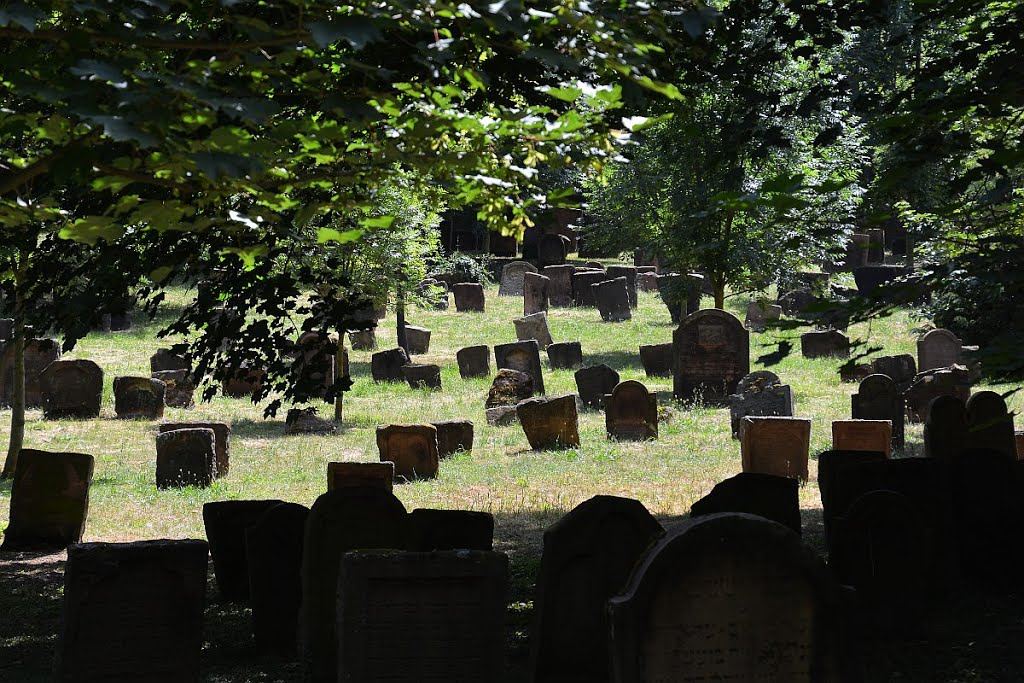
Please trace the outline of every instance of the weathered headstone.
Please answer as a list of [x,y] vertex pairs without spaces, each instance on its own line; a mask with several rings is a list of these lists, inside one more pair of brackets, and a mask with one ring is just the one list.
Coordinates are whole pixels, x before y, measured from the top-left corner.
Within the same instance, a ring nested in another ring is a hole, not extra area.
[[553,341],[549,330],[546,312],[542,311],[519,318],[513,320],[517,338],[521,341],[535,340],[541,349],[546,349]]
[[524,305],[523,310],[525,316],[547,311],[548,307],[548,287],[550,282],[548,278],[540,274],[528,272],[524,277],[524,292],[523,297]]
[[573,302],[575,307],[596,307],[597,303],[594,288],[593,286],[600,282],[607,280],[607,275],[604,270],[585,270],[581,271],[577,270],[572,277]]
[[867,251],[870,238],[867,234],[861,233],[853,233],[847,246],[847,253],[844,270],[851,272],[857,268],[864,267],[868,265]]
[[592,285],[595,301],[604,322],[619,322],[632,319],[625,276],[613,279],[602,281]]
[[669,377],[672,375],[673,355],[673,346],[671,342],[668,343],[647,345],[640,345],[639,350],[640,359],[647,377]]
[[915,358],[909,354],[899,354],[901,355],[883,356],[874,359],[870,362],[875,373],[889,376],[901,390],[906,388],[914,378],[917,373]]
[[405,328],[408,353],[414,355],[427,354],[429,350],[431,330],[421,327],[406,325]]
[[84,531],[88,513],[89,491],[94,469],[94,457],[86,454],[51,452],[22,448],[19,454],[11,488],[9,522],[4,533],[2,551],[59,551],[71,544],[80,542]]
[[904,447],[904,422],[905,406],[903,398],[891,377],[883,374],[875,374],[864,379],[860,384],[857,392],[851,396],[851,418],[863,420],[888,420],[892,426],[892,449],[902,451]]
[[205,531],[213,564],[216,582],[222,599],[228,601],[246,601],[249,597],[249,575],[245,542],[245,530],[252,526],[271,508],[284,502],[279,500],[227,500],[205,503],[202,510]]
[[808,456],[811,422],[809,418],[783,417],[754,417],[748,416],[741,420],[740,435],[743,472],[757,472],[795,478],[805,482],[808,478]]
[[850,420],[832,420],[832,448],[836,451],[856,451],[883,452],[888,458],[891,454],[892,444],[892,423],[888,420],[875,420],[854,419]]
[[405,549],[414,552],[422,552],[464,550],[489,551],[493,549],[493,536],[494,520],[491,513],[462,510],[414,509],[408,516],[408,539]]
[[391,548],[398,549],[405,547],[407,534],[407,513],[401,502],[390,492],[374,487],[350,487],[336,490],[319,496],[311,508],[306,522],[302,552],[302,599],[300,613],[300,650],[305,672],[304,680],[314,683],[338,683],[338,668],[337,603],[340,561],[344,553],[359,549]]
[[210,421],[194,421],[190,422],[163,422],[157,427],[160,433],[182,429],[212,429],[215,436],[215,453],[217,468],[216,476],[219,478],[227,475],[230,468],[230,444],[231,428],[227,423]]
[[165,383],[165,406],[181,408],[192,408],[194,404],[195,383],[190,373],[185,370],[167,370],[152,373],[152,378]]
[[267,374],[265,369],[244,366],[232,372],[223,380],[223,391],[224,395],[235,398],[242,398],[251,397],[260,390]]
[[87,543],[70,546],[65,567],[63,615],[55,667],[57,681],[139,681],[199,683],[207,571],[207,542],[198,540],[159,540],[128,543]]
[[560,396],[524,399],[516,407],[517,417],[532,449],[541,450],[580,447],[578,428],[577,397],[574,393]]
[[542,268],[542,274],[548,278],[547,289],[548,302],[551,307],[565,308],[573,306],[573,275],[576,269],[570,265],[555,265]]
[[583,358],[581,344],[578,340],[569,342],[551,343],[546,349],[550,365],[552,369],[572,369],[580,367],[583,362]]
[[156,485],[159,489],[186,486],[209,487],[217,476],[217,463],[214,430],[207,428],[185,428],[158,433],[156,437]]
[[514,406],[520,401],[533,396],[533,379],[529,374],[516,370],[505,368],[498,371],[491,385],[485,405],[487,409],[503,406]]
[[607,365],[603,364],[588,366],[576,371],[574,377],[580,399],[584,405],[596,408],[604,407],[605,396],[611,393],[616,385],[621,381],[618,373]]
[[287,411],[285,433],[289,435],[304,434],[316,434],[323,435],[336,433],[338,429],[338,424],[331,420],[318,416],[318,407],[311,406],[304,408],[292,408]]
[[432,364],[424,364],[412,363],[402,366],[402,371],[405,378],[410,387],[414,389],[423,388],[434,390],[442,390],[440,366]]
[[456,356],[460,372],[460,376],[464,379],[476,377],[487,377],[490,373],[490,368],[489,364],[490,356],[490,350],[488,346],[484,345],[479,345],[475,346],[467,347],[458,350]]
[[931,330],[916,341],[918,356],[917,360],[919,372],[939,368],[944,368],[962,363],[962,341],[950,331],[942,328]]
[[524,279],[527,272],[534,273],[538,272],[537,268],[527,261],[515,261],[506,264],[502,270],[498,292],[499,296],[523,296],[524,292]]
[[784,525],[798,534],[802,533],[799,499],[799,482],[793,478],[754,472],[743,472],[716,484],[710,493],[691,505],[690,516],[695,517],[727,512],[757,515]]
[[151,356],[150,360],[151,372],[155,373],[163,371],[180,370],[191,371],[191,365],[187,356],[188,346],[183,344],[179,344],[168,348],[160,348]]
[[103,372],[99,365],[90,360],[56,360],[46,367],[40,375],[44,415],[45,419],[76,418],[90,418],[99,416],[102,401],[103,379]]
[[786,315],[800,315],[806,312],[817,303],[818,299],[810,289],[802,288],[789,291],[781,295],[778,300],[778,305]]
[[[45,368],[60,357],[60,344],[56,340],[31,338],[25,341],[24,350],[25,380],[25,404],[27,408],[39,408],[44,406],[41,375]],[[14,386],[14,342],[0,345],[0,407],[8,407],[12,405]]]
[[371,375],[374,381],[379,383],[388,382],[400,382],[404,380],[403,366],[409,364],[409,359],[404,349],[400,347],[377,352],[371,356]]
[[608,437],[620,440],[645,440],[658,438],[658,415],[657,396],[641,383],[632,379],[619,383],[605,399],[606,430]]
[[729,397],[731,431],[734,438],[739,438],[740,422],[744,416],[772,416],[791,417],[794,413],[794,400],[790,385],[783,385],[777,375],[769,371],[755,371],[744,376],[737,384],[737,392]]
[[539,342],[534,339],[496,345],[494,350],[497,369],[508,369],[517,370],[530,375],[533,381],[533,392],[541,394],[545,393],[544,381],[539,353]]
[[469,453],[472,449],[474,438],[474,424],[468,420],[449,420],[430,423],[437,429],[438,455],[442,459],[461,451]]
[[833,357],[840,358],[848,358],[850,354],[850,340],[845,334],[836,330],[804,332],[800,338],[802,357],[807,358]]
[[403,477],[409,480],[420,478],[432,478],[437,476],[439,461],[437,430],[432,424],[399,424],[376,427],[376,440],[381,461],[392,461],[395,465],[395,475]]
[[622,264],[614,264],[607,267],[608,280],[615,280],[621,277],[626,278],[626,289],[630,308],[636,308],[638,304],[637,295],[637,278],[638,272],[636,267]]
[[145,377],[115,377],[113,384],[115,403],[115,411],[118,418],[129,419],[158,419],[163,417],[165,402],[164,403],[165,385],[161,381]]
[[949,368],[932,369],[917,374],[903,394],[905,401],[908,418],[913,422],[922,422],[927,421],[929,407],[934,399],[940,396],[953,396],[965,402],[971,397],[971,382],[970,371],[963,365],[955,365]]
[[763,680],[797,682],[844,680],[844,624],[839,587],[818,558],[801,544],[799,535],[782,525],[753,515],[726,513],[701,517],[678,524],[647,554],[633,573],[624,593],[609,602],[613,681],[620,683],[639,681],[740,681]]
[[564,264],[566,260],[568,252],[568,246],[559,234],[549,233],[540,237],[538,244],[538,260],[541,267]]
[[342,556],[337,591],[338,683],[359,683],[375,680],[397,683],[419,683],[425,681],[499,681],[505,675],[504,628],[509,561],[504,554],[474,551],[422,553],[377,551],[348,553]]
[[632,569],[647,549],[664,531],[656,519],[637,500],[603,495],[591,498],[573,509],[545,531],[535,602],[535,623],[531,656],[533,679],[536,683],[605,683],[609,682],[607,601],[623,589]]
[[1017,460],[1013,418],[1013,414],[1008,411],[1005,400],[998,393],[991,391],[982,391],[972,395],[966,402],[967,434],[967,442],[972,449],[989,449],[1003,454],[1010,460]]
[[874,294],[882,286],[894,281],[908,273],[908,269],[904,266],[896,265],[870,265],[856,268],[853,271],[855,281],[859,294],[866,296]]
[[746,315],[745,325],[748,330],[762,332],[767,328],[767,323],[779,320],[783,311],[781,306],[765,302],[753,300],[749,302]]
[[483,285],[476,283],[457,283],[452,288],[456,309],[459,312],[483,312],[485,309],[485,297]]
[[727,403],[729,395],[735,393],[738,381],[749,372],[749,333],[734,315],[718,309],[706,309],[687,316],[673,333],[673,348],[674,358],[673,369],[675,398],[682,401],[701,400],[710,405],[723,405]]
[[349,331],[348,334],[353,350],[373,350],[378,348],[375,330],[371,328],[366,330]]
[[656,272],[643,272],[638,269],[637,278],[637,288],[639,291],[652,292],[658,292],[658,276]]
[[293,377],[309,387],[307,391],[311,397],[324,398],[334,381],[336,361],[335,351],[338,347],[337,336],[322,334],[314,329],[301,334],[296,343],[296,358],[292,367]]
[[394,463],[389,461],[385,462],[329,462],[327,470],[327,492],[346,487],[370,486],[379,487],[389,491],[393,491],[394,471]]
[[502,405],[500,406],[490,407],[485,409],[485,414],[486,420],[489,426],[501,427],[515,425],[518,421],[518,419],[515,406]]

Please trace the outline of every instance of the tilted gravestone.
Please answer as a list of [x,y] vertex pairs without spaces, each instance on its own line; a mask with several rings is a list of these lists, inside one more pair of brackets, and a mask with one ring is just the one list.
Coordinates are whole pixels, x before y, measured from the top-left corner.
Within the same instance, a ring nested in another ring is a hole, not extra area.
[[745,376],[737,383],[737,392],[729,397],[731,431],[733,438],[739,438],[740,422],[744,416],[794,416],[794,401],[790,385],[783,385],[777,375],[769,371],[756,371]]
[[696,517],[725,512],[753,514],[783,524],[798,534],[802,533],[799,499],[799,482],[793,478],[761,473],[743,472],[716,484],[710,492],[691,506],[690,517]]
[[483,285],[476,283],[457,283],[452,288],[456,309],[459,312],[483,312],[485,309],[485,295]]
[[374,487],[354,487],[339,489],[319,496],[311,508],[306,522],[302,553],[302,598],[300,614],[300,650],[305,674],[304,679],[313,683],[336,683],[338,679],[337,632],[337,603],[340,561],[343,554],[353,550],[382,548],[401,549],[406,545],[408,516],[403,505],[392,493]]
[[227,601],[246,601],[249,597],[249,576],[245,543],[245,530],[254,524],[271,508],[284,502],[279,500],[226,500],[203,504],[202,514],[216,581],[221,598]]
[[163,422],[157,427],[160,433],[181,429],[207,428],[213,430],[215,437],[215,453],[217,468],[216,476],[219,478],[227,475],[230,468],[230,444],[231,428],[227,423],[210,421],[193,421],[189,422]]
[[892,423],[888,420],[833,420],[832,425],[832,449],[838,451],[858,451],[883,452],[887,457],[891,455],[892,441]]
[[496,345],[494,350],[497,369],[508,369],[517,370],[530,375],[533,381],[533,392],[540,394],[545,394],[544,381],[539,353],[540,346],[537,340],[528,340]]
[[1017,460],[1016,443],[1013,421],[1013,414],[1008,411],[1006,403],[1002,396],[992,391],[984,391],[973,394],[966,403],[967,432],[967,442],[972,449],[989,449],[1001,453],[1010,460]]
[[490,358],[490,350],[488,346],[484,345],[478,345],[476,346],[466,347],[458,350],[456,354],[460,375],[464,379],[476,377],[484,377],[489,376],[490,372],[489,360]]
[[376,439],[380,460],[394,462],[396,475],[410,480],[420,478],[432,478],[437,476],[439,464],[437,429],[431,424],[395,424],[397,425],[378,426],[376,430]]
[[638,500],[600,495],[581,503],[544,532],[542,558],[537,580],[534,635],[531,656],[532,680],[538,683],[605,683],[609,681],[607,600],[623,589],[632,569],[649,546],[664,533],[662,526]]
[[207,542],[198,540],[160,540],[128,543],[87,543],[70,546],[65,568],[63,614],[56,660],[56,681],[155,681],[199,683],[207,571]]
[[403,366],[409,364],[409,359],[404,349],[398,347],[375,353],[371,356],[371,374],[374,381],[379,383],[388,382],[400,382],[404,380]]
[[542,269],[542,274],[548,278],[547,289],[548,302],[551,307],[565,308],[573,306],[573,275],[575,271],[574,265],[557,265],[555,266],[547,266]]
[[301,574],[304,532],[309,510],[302,505],[288,502],[273,506],[244,531],[253,634],[257,647],[289,655],[296,654],[302,587]]
[[165,405],[170,407],[187,408],[192,408],[194,404],[195,383],[189,371],[185,370],[167,370],[152,373],[152,378],[165,383]]
[[527,261],[515,261],[506,264],[502,270],[499,286],[498,296],[523,296],[524,292],[524,280],[526,272],[537,273],[537,268]]
[[414,552],[461,550],[491,551],[493,547],[493,536],[494,520],[491,513],[462,510],[414,509],[408,516],[408,537],[405,549]]
[[549,345],[546,350],[549,360],[550,365],[552,369],[574,369],[580,367],[583,362],[582,347],[579,341],[553,343]]
[[940,396],[953,396],[964,402],[970,399],[972,382],[970,372],[965,366],[957,365],[948,368],[933,369],[918,373],[903,394],[908,418],[913,422],[927,422],[929,407],[934,399]]
[[918,339],[917,344],[918,357],[917,362],[919,372],[939,368],[949,367],[962,363],[962,341],[954,335],[950,330],[941,329],[933,329]]
[[514,406],[520,401],[533,396],[533,379],[528,373],[506,368],[498,371],[492,383],[485,405],[487,409],[503,406]]
[[115,403],[115,411],[118,418],[127,419],[159,419],[163,417],[165,402],[165,385],[161,381],[146,377],[114,377],[113,388]]
[[809,418],[783,417],[754,417],[748,416],[741,420],[740,437],[741,443],[742,465],[744,472],[756,472],[791,477],[804,481],[808,479],[808,456],[811,422]]
[[414,389],[423,388],[434,390],[442,390],[441,374],[441,370],[440,366],[433,364],[410,363],[402,366],[402,371],[405,379],[409,386]]
[[905,442],[904,420],[905,406],[903,398],[891,377],[881,374],[875,374],[864,379],[860,384],[857,392],[851,396],[851,415],[852,419],[873,420],[888,420],[892,426],[892,450],[903,450]]
[[804,358],[819,358],[823,357],[848,358],[850,354],[850,341],[846,335],[836,330],[820,331],[802,333],[800,338],[801,346],[801,353]]
[[191,365],[187,356],[188,346],[181,343],[181,345],[174,345],[169,348],[160,348],[151,356],[150,360],[151,372],[157,372],[175,370],[182,370],[191,371]]
[[49,419],[98,417],[102,406],[103,372],[99,365],[90,360],[80,359],[76,360],[55,360],[46,367],[40,375],[43,404],[44,418]]
[[86,454],[50,452],[23,448],[19,453],[11,487],[9,523],[4,533],[2,551],[59,551],[71,544],[80,542],[84,531],[88,513],[89,491],[94,469],[94,457]]
[[753,300],[749,302],[746,315],[745,324],[748,330],[760,332],[764,332],[769,322],[778,321],[781,317],[783,311],[781,306]]
[[657,396],[641,383],[632,379],[619,383],[605,399],[606,430],[608,437],[620,440],[645,440],[658,438],[658,413]]
[[636,308],[638,304],[637,293],[637,279],[638,271],[636,267],[622,264],[612,264],[607,267],[606,271],[608,276],[608,280],[615,280],[623,276],[626,281],[626,289],[630,308]]
[[[39,408],[44,406],[42,390],[41,374],[49,365],[60,357],[60,344],[56,340],[31,338],[25,341],[24,350],[25,382],[25,404],[27,408]],[[12,405],[14,388],[14,341],[0,345],[0,407],[8,407]]]
[[360,683],[373,680],[415,683],[426,681],[500,681],[505,674],[504,629],[508,575],[508,557],[499,553],[472,551],[423,553],[378,551],[345,553],[341,559],[337,589],[338,683]]
[[536,313],[544,312],[548,310],[548,292],[550,281],[547,277],[536,273],[527,272],[524,277],[524,292],[523,296],[524,304],[524,316],[529,316]]
[[710,405],[726,405],[729,396],[735,392],[739,380],[750,372],[749,351],[749,333],[738,319],[730,313],[716,309],[705,309],[687,316],[673,334],[674,363],[673,367],[675,399],[683,401],[701,400]]
[[609,601],[613,682],[703,680],[815,682],[844,680],[848,663],[844,657],[842,601],[839,586],[815,554],[801,544],[799,535],[782,525],[753,515],[726,513],[696,518],[676,525],[645,557],[635,570],[623,594]]
[[572,277],[573,304],[577,307],[596,307],[597,303],[593,285],[608,279],[605,270],[577,270]]
[[216,441],[215,432],[209,428],[184,428],[158,433],[156,437],[156,485],[159,489],[190,486],[205,488],[211,485],[217,476]]
[[577,396],[573,394],[565,394],[560,396],[532,398],[521,401],[516,407],[517,417],[532,449],[539,450],[580,447],[578,428]]
[[607,365],[603,363],[582,368],[574,373],[574,377],[580,399],[584,405],[594,408],[600,408],[604,406],[605,397],[612,392],[615,386],[619,384],[620,380],[619,374]]
[[546,312],[542,311],[519,318],[514,319],[513,322],[516,332],[517,340],[522,341],[535,340],[541,349],[546,349],[553,341],[549,330]]
[[393,491],[394,471],[394,462],[387,461],[385,462],[329,462],[327,470],[327,492],[345,487],[376,486],[388,491]]
[[554,233],[548,233],[540,237],[538,243],[538,258],[539,264],[543,267],[555,265],[561,265],[565,263],[568,252],[568,246],[562,236]]
[[673,353],[673,347],[672,343],[663,343],[665,344],[640,345],[639,350],[640,359],[647,377],[669,377],[672,375]]
[[421,327],[406,325],[405,328],[408,354],[415,355],[425,354],[429,352],[431,333],[429,329]]
[[602,318],[606,322],[619,322],[632,319],[625,276],[613,279],[601,281],[592,286],[595,302]]
[[437,431],[438,453],[440,458],[446,458],[461,451],[467,453],[472,451],[474,438],[474,427],[473,422],[466,420],[450,420],[431,423]]

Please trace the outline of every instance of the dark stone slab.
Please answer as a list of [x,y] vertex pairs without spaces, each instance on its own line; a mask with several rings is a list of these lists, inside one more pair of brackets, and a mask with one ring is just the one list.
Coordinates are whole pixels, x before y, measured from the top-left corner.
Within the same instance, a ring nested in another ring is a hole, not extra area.
[[497,345],[494,348],[496,366],[499,370],[505,368],[519,371],[530,375],[533,381],[533,392],[541,394],[545,394],[545,389],[542,368],[540,361],[539,351],[540,347],[536,340],[527,340]]
[[596,307],[597,303],[595,291],[593,286],[607,279],[607,273],[603,270],[587,270],[575,272],[572,277],[573,299],[574,306],[579,307]]
[[851,417],[855,419],[878,420],[889,420],[892,424],[892,450],[903,450],[905,443],[905,407],[904,400],[895,383],[888,375],[876,374],[864,379],[860,384],[857,392],[851,396]]
[[217,470],[217,478],[228,475],[230,467],[230,444],[231,428],[227,423],[208,421],[192,421],[188,422],[163,422],[157,427],[160,433],[181,429],[212,429],[215,435],[215,443]]
[[633,380],[627,380],[618,384],[605,399],[606,430],[608,437],[620,440],[645,440],[658,438],[658,413],[657,396],[641,383]]
[[738,319],[730,313],[716,309],[705,309],[687,316],[673,334],[674,369],[674,398],[684,401],[700,400],[709,405],[727,405],[729,396],[735,392],[738,381],[750,371],[749,354],[749,333]]
[[579,396],[584,405],[596,408],[604,407],[605,396],[611,393],[620,380],[619,374],[607,365],[603,364],[588,366],[576,371],[574,376]]
[[799,483],[796,479],[768,474],[744,472],[736,475],[716,484],[710,493],[691,505],[690,516],[696,517],[725,512],[753,514],[777,522],[801,535],[801,521],[799,501]]
[[625,276],[613,279],[605,280],[592,285],[595,302],[603,321],[608,322],[619,322],[631,319],[630,304]]
[[375,382],[399,382],[404,381],[404,374],[402,368],[409,363],[409,359],[404,349],[398,347],[375,353],[371,356],[371,374]]
[[195,382],[188,370],[166,370],[152,373],[152,378],[165,383],[165,405],[170,407],[187,408],[194,407]]
[[156,437],[156,485],[158,489],[189,486],[204,488],[210,486],[217,475],[217,466],[215,440],[215,432],[208,428],[187,428],[158,433]]
[[490,348],[485,345],[477,345],[479,346],[466,347],[458,350],[456,354],[460,375],[463,379],[477,377],[485,377],[490,375]]
[[245,540],[246,529],[253,525],[271,508],[284,502],[279,500],[226,500],[203,504],[203,520],[212,559],[217,586],[222,599],[226,601],[246,601],[249,597],[249,576]]
[[365,486],[379,487],[389,492],[393,490],[393,484],[395,467],[393,462],[328,462],[327,474],[328,482],[327,488],[328,492],[341,488]]
[[102,403],[103,379],[103,372],[99,365],[90,360],[79,359],[77,360],[55,360],[46,367],[40,375],[43,403],[44,419],[75,418],[85,419],[99,416]]
[[846,335],[836,330],[821,331],[802,333],[800,339],[802,357],[807,358],[820,358],[824,357],[843,358],[848,358],[850,354],[850,341]]
[[437,431],[433,424],[396,424],[396,425],[378,426],[376,432],[376,440],[381,461],[392,461],[395,465],[395,475],[411,480],[437,477],[439,462]]
[[159,419],[163,417],[165,402],[165,384],[158,380],[146,377],[115,377],[113,385],[115,404],[115,411],[118,418],[127,419]]
[[672,376],[673,353],[673,347],[672,343],[663,343],[665,344],[643,345],[639,347],[640,358],[647,377],[668,377]]
[[581,345],[579,341],[553,343],[548,346],[546,350],[552,369],[572,369],[580,367],[583,361],[583,357]]
[[485,299],[483,286],[477,283],[461,283],[453,285],[452,290],[457,312],[483,312],[485,309]]
[[474,437],[474,427],[473,422],[466,420],[450,420],[431,423],[437,431],[438,453],[440,458],[445,458],[458,452],[472,452]]
[[409,516],[409,535],[406,549],[415,552],[424,552],[458,550],[491,551],[493,546],[493,536],[494,520],[491,513],[462,510],[414,509]]
[[529,398],[533,395],[533,379],[530,374],[516,370],[506,368],[498,370],[489,392],[485,405],[487,409],[502,406],[515,406],[519,401]]
[[187,345],[175,345],[169,348],[160,348],[150,357],[151,373],[174,370],[180,370],[191,371],[191,365],[187,355]]
[[402,366],[402,371],[405,379],[411,388],[415,389],[420,388],[424,388],[432,390],[442,390],[440,366],[432,364],[421,364],[415,363]]

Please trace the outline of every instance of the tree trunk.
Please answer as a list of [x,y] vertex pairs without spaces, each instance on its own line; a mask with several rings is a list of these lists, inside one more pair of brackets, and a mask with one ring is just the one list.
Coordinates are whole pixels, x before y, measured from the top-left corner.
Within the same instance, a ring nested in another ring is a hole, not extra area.
[[[338,334],[339,344],[335,355],[334,372],[334,384],[336,387],[344,376],[343,361],[345,357],[345,331],[339,329]],[[339,391],[336,396],[334,402],[334,421],[340,424],[343,422],[343,398],[344,392]]]
[[714,307],[718,309],[724,309],[725,289],[725,283],[714,282],[713,286],[714,292]]
[[25,414],[25,362],[24,358],[25,340],[25,328],[23,310],[24,304],[20,287],[16,285],[16,294],[14,314],[14,359],[12,397],[12,413],[9,440],[9,445],[3,470],[0,478],[7,479],[13,478],[19,454],[24,442]]

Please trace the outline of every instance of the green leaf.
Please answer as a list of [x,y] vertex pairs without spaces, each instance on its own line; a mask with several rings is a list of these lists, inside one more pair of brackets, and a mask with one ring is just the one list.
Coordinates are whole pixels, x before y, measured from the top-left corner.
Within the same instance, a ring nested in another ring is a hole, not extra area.
[[331,21],[310,23],[308,27],[313,40],[323,49],[342,39],[346,40],[355,50],[360,50],[369,43],[380,40],[381,32],[369,19],[357,17],[350,17]]
[[165,281],[173,271],[173,267],[165,266],[156,269],[150,272],[149,277],[155,283],[159,284]]
[[557,99],[567,102],[573,102],[579,98],[583,92],[581,89],[573,87],[564,87],[560,88],[554,87],[546,87],[539,89],[543,92]]
[[98,239],[104,239],[111,242],[123,235],[124,229],[115,218],[104,216],[87,216],[78,219],[69,225],[63,227],[59,232],[59,238],[82,242],[91,245],[95,245]]
[[318,243],[323,244],[327,242],[336,242],[340,244],[348,243],[357,240],[364,234],[364,230],[356,229],[341,231],[331,228],[319,228],[317,232],[317,239]]
[[269,251],[268,247],[264,245],[256,245],[249,247],[230,247],[222,249],[220,253],[227,253],[234,254],[241,259],[245,270],[251,270],[255,267],[256,259],[266,255]]
[[360,224],[366,228],[371,229],[385,229],[390,227],[393,223],[396,216],[386,215],[385,216],[375,217],[366,217],[359,220]]

